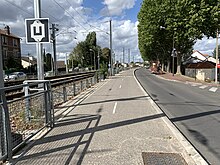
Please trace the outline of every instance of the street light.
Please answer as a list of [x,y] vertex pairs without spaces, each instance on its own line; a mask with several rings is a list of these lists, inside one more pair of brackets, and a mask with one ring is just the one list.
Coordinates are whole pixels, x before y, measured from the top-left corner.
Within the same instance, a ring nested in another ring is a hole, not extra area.
[[94,53],[94,70],[96,70],[96,66],[95,55],[95,51],[92,49],[88,49]]
[[218,55],[218,41],[219,33],[217,28],[216,35],[216,60],[215,73],[215,82],[217,85],[218,81],[218,62],[219,64]]

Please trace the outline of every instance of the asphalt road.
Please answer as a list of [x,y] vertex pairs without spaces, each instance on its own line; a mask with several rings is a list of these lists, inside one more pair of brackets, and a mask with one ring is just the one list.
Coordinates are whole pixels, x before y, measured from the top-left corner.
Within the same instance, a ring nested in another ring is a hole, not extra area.
[[205,89],[190,85],[183,82],[175,82],[162,79],[157,76],[152,74],[145,68],[141,68],[135,72],[137,78],[144,88],[158,105],[165,113],[169,118],[188,139],[196,148],[208,161],[211,164],[220,164],[220,101],[219,103],[220,96],[220,92],[211,92]]

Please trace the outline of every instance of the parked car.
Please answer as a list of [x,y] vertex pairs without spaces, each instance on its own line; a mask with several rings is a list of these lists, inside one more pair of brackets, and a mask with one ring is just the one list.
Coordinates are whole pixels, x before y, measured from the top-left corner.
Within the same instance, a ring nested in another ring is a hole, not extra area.
[[14,72],[10,74],[5,76],[4,79],[5,81],[9,81],[18,80],[26,79],[27,75],[23,72]]

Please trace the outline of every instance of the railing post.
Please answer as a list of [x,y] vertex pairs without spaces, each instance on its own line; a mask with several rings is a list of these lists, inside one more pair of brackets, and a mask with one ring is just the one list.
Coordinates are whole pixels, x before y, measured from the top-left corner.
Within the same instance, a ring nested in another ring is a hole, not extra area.
[[67,97],[66,86],[63,86],[63,101],[66,102],[67,101]]
[[54,118],[54,111],[53,98],[53,94],[50,81],[48,83],[48,92],[50,104],[51,119],[51,127],[54,127],[54,121],[55,123]]
[[73,83],[73,96],[76,96],[76,85],[77,84]]
[[28,82],[24,81],[24,84],[27,86],[24,87],[25,99],[25,118],[26,122],[30,122],[30,97],[28,97],[29,93],[29,89]]
[[81,81],[81,93],[83,90],[83,81]]
[[0,133],[1,131],[0,138],[0,152],[2,156],[6,154],[7,147],[7,143],[5,135],[6,135],[6,126],[5,121],[4,108],[3,110],[2,106],[0,106]]
[[47,125],[50,121],[49,117],[50,115],[49,114],[49,110],[48,105],[49,107],[48,103],[49,105],[48,101],[48,97],[47,88],[46,82],[43,83],[44,95],[44,100],[45,114],[45,120]]
[[86,81],[86,88],[89,88],[89,83],[87,78]]
[[12,136],[11,131],[10,120],[9,109],[8,111],[7,101],[5,95],[5,93],[2,89],[0,92],[0,98],[1,96],[0,100],[2,103],[3,104],[0,109],[3,111],[3,119],[5,122],[3,128],[4,126],[4,132],[6,136],[6,138],[4,139],[7,145],[6,149],[6,153],[9,161],[10,163],[12,159]]

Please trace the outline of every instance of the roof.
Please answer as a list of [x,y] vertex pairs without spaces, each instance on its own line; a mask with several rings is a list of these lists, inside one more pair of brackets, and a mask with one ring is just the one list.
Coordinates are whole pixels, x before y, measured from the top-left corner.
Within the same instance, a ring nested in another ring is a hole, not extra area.
[[207,62],[205,61],[210,62],[211,62],[215,64],[216,63],[216,59],[211,56],[207,55],[208,54],[203,54],[200,52],[196,50],[194,50],[192,55],[184,62],[185,64],[194,63]]
[[206,69],[215,68],[215,64],[211,62],[206,61],[206,62],[191,63],[186,66],[186,68],[191,68],[196,69],[194,68],[199,69]]
[[8,36],[10,36],[14,38],[19,38],[19,39],[21,38],[11,33],[9,34],[8,35],[7,30],[3,29],[0,29],[0,36],[2,34]]

